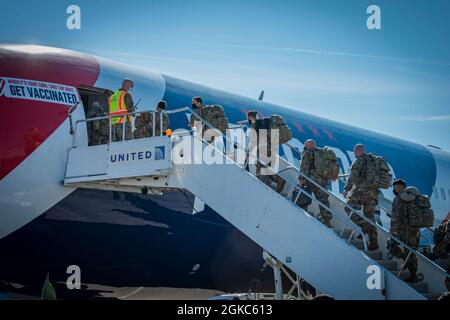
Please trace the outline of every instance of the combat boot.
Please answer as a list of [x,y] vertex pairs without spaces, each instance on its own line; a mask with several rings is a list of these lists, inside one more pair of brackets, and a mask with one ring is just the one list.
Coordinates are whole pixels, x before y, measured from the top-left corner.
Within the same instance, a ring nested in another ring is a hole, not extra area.
[[374,251],[378,249],[379,247],[377,242],[375,241],[371,241],[370,243],[369,241],[368,250],[370,251]]
[[329,228],[332,229],[333,227],[331,223],[331,220],[329,219],[323,219],[323,223]]
[[405,282],[411,283],[415,283],[420,282],[420,280],[417,276],[416,272],[411,272],[410,276],[406,279],[405,278]]
[[281,177],[277,176],[276,178],[277,188],[276,186],[276,191],[277,193],[281,193],[283,190],[285,186],[286,181]]
[[333,228],[333,226],[331,224],[331,218],[327,217],[329,216],[325,217],[322,213],[320,213],[317,215],[317,219],[327,226],[329,228]]

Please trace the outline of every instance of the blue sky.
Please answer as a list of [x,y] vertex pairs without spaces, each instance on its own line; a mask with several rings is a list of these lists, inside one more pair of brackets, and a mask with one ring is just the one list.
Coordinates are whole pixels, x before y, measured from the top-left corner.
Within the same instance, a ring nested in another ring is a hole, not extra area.
[[[84,51],[221,89],[256,98],[262,89],[266,91],[265,100],[303,111],[425,144],[434,144],[450,151],[450,18],[450,0],[397,0],[393,1],[333,0],[283,1],[269,0],[215,0],[101,1],[64,1],[60,0],[22,1],[3,2],[0,14],[0,42],[36,43]],[[368,30],[366,26],[366,9],[372,3],[381,7],[382,30]],[[66,7],[75,3],[81,7],[81,30],[67,30],[66,25]]]

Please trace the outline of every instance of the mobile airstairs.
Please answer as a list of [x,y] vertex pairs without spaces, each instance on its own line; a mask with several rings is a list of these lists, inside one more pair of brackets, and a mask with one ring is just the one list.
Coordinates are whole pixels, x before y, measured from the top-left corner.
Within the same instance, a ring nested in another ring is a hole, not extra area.
[[[242,145],[228,134],[222,141],[226,141],[227,148],[222,144],[208,144],[188,131],[175,132],[170,136],[152,133],[152,137],[134,140],[110,142],[106,145],[89,146],[85,143],[79,143],[81,130],[76,130],[87,122],[100,120],[108,117],[76,121],[72,146],[69,150],[64,185],[68,187],[88,188],[145,193],[149,190],[160,192],[166,188],[179,188],[188,190],[264,249],[265,260],[275,269],[276,298],[282,298],[281,271],[285,272],[294,285],[288,294],[297,288],[300,294],[299,279],[304,279],[322,293],[326,293],[337,299],[372,299],[377,300],[434,298],[446,291],[444,283],[447,272],[418,252],[410,248],[409,254],[418,256],[419,271],[424,277],[424,281],[413,284],[402,281],[408,275],[401,260],[389,259],[385,246],[390,234],[377,224],[380,248],[372,252],[367,251],[367,242],[359,227],[352,222],[344,209],[350,210],[351,215],[364,215],[360,212],[347,206],[342,198],[324,189],[330,196],[330,210],[333,214],[333,229],[328,228],[313,216],[319,206],[325,206],[313,199],[311,214],[299,208],[291,198],[296,189],[299,176],[315,183],[300,172],[295,166],[280,158],[280,175],[287,181],[281,194],[256,178],[253,167],[248,168],[245,163],[238,163],[236,154],[243,150]],[[193,113],[189,108],[181,108],[167,113]],[[406,250],[407,246],[394,239]]]

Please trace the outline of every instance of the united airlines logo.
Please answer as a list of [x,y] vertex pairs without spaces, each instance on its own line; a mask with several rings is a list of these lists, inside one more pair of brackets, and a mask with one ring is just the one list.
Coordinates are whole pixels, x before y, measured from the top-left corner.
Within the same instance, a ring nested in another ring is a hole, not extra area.
[[165,146],[157,146],[159,147],[155,147],[155,160],[164,160],[165,158]]
[[147,160],[151,159],[152,155],[152,151],[142,151],[140,152],[132,152],[126,153],[112,154],[110,157],[110,161],[113,163],[133,161],[140,160]]

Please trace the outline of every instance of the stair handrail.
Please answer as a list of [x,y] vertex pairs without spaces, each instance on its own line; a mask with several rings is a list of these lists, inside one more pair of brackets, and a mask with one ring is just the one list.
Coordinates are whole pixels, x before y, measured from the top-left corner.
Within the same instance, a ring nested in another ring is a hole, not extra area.
[[[384,228],[373,222],[369,219],[359,210],[352,207],[345,201],[327,189],[323,187],[311,178],[302,172],[286,160],[280,156],[278,156],[280,161],[284,162],[300,175],[322,191],[336,199],[353,213],[347,217],[351,219],[351,215],[354,213],[374,227],[378,230],[378,229],[389,238],[398,243],[401,247],[406,249],[417,257],[429,264],[440,272],[446,274],[447,277],[450,277],[446,271],[437,264],[421,253],[406,244],[391,234]],[[201,117],[198,113],[187,107],[189,113],[193,114],[210,128],[215,129],[210,123]],[[336,213],[335,212],[316,199],[317,202],[331,212]],[[336,214],[339,219],[348,225],[348,221],[340,216],[340,214]],[[308,193],[304,192],[302,188],[298,188],[298,191],[302,192],[311,198],[311,197]],[[291,148],[298,151],[298,149],[293,147],[289,144],[286,145]],[[241,121],[242,126],[247,128],[246,123]],[[224,140],[229,140],[228,136],[223,136]],[[406,263],[411,254],[410,253],[405,260]],[[253,156],[249,151],[248,156]],[[400,276],[400,272],[397,275],[398,278]],[[344,229],[340,232],[343,233]],[[364,235],[362,239],[365,239]],[[247,152],[244,148],[243,150]]]
[[[450,277],[450,276],[444,269],[424,255],[418,251],[412,248],[403,242],[393,235],[386,229],[382,226],[375,223],[366,217],[361,211],[354,208],[348,205],[344,200],[327,189],[323,187],[317,183],[312,179],[304,174],[294,166],[291,163],[291,165],[295,171],[312,183],[321,190],[336,199],[340,202],[347,208],[353,212],[351,213],[356,213],[359,217],[363,219],[386,235],[387,235],[388,239],[391,239],[396,242],[402,247],[413,253],[417,257],[429,264],[434,268],[441,272],[446,274],[447,277]],[[288,147],[297,151],[299,149],[292,146],[288,143],[285,143]],[[286,163],[290,164],[288,161],[280,157]],[[400,273],[396,276],[399,277]],[[407,259],[404,260],[407,261]]]
[[[361,218],[391,239],[417,257],[429,264],[440,272],[445,274],[448,279],[450,276],[444,269],[421,253],[407,245],[396,237],[392,235],[383,227],[373,222],[369,219],[360,211],[350,206],[343,200],[332,192],[318,184],[308,176],[303,173],[293,165],[283,158],[278,155],[279,160],[286,163],[289,166],[301,176],[322,191],[336,199],[353,213],[357,214]],[[117,115],[109,115],[99,117],[80,119],[75,122],[72,147],[76,147],[77,128],[79,123],[86,123],[105,119],[109,119],[110,135],[110,141],[111,139],[111,118],[119,117]],[[194,115],[211,129],[217,129],[203,118],[194,110],[188,107],[181,107],[172,110],[162,111],[168,115],[183,112],[187,112]],[[317,203],[337,216],[343,223],[352,228],[356,232],[360,232],[359,228],[355,225],[342,217],[333,210],[329,208],[316,199]],[[132,116],[145,113],[155,113],[155,110],[147,110],[143,111],[137,111],[124,114],[120,117]],[[231,141],[235,148],[238,147],[250,156],[254,157],[253,155],[240,145]],[[295,186],[298,187],[298,191],[303,193],[312,199],[312,196],[305,192],[301,187]],[[287,142],[286,145],[293,150],[299,152],[298,148],[294,147]],[[239,166],[235,161],[222,152],[221,152],[223,156],[227,157],[233,163]],[[240,124],[243,129],[247,127],[246,122],[241,120]],[[222,138],[230,142],[230,140],[226,135],[222,135]],[[294,205],[297,206],[291,199],[285,198]],[[205,142],[202,137],[196,137]],[[353,236],[353,231],[350,236],[351,238]],[[406,262],[410,255],[410,253],[405,261]],[[276,194],[282,197],[283,196],[277,193]],[[356,231],[354,227],[358,228]],[[400,273],[396,276],[399,277]]]
[[[350,234],[349,239],[345,242],[349,243],[353,236],[357,233],[362,234],[361,228],[350,220],[342,217],[338,214],[331,208],[316,199],[316,200],[319,205],[332,213],[334,213],[339,220],[344,224],[344,227],[341,233],[342,233],[346,226],[353,230]],[[293,188],[296,188],[299,192],[294,202],[288,197],[284,197],[278,193],[275,194],[289,201],[293,205],[298,208],[299,207],[296,202],[301,192],[311,199],[312,199],[312,195],[309,194],[297,185],[293,185]],[[188,112],[192,114],[207,126],[212,129],[216,129],[215,127],[193,110],[189,108],[186,108]],[[247,152],[247,150],[238,144],[231,140],[225,135],[221,135],[225,140],[232,143],[235,147],[239,147],[243,151]],[[220,150],[216,149],[219,152],[230,161],[245,170],[245,165],[242,167],[232,159]],[[367,244],[363,236],[363,244],[365,249],[367,249]],[[208,143],[201,137],[197,136],[195,137],[206,143]],[[257,160],[251,153],[247,153],[249,157],[253,157]],[[259,181],[259,179],[249,172],[249,174]],[[288,183],[290,181],[285,181]]]

